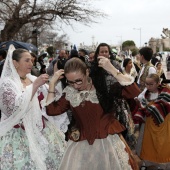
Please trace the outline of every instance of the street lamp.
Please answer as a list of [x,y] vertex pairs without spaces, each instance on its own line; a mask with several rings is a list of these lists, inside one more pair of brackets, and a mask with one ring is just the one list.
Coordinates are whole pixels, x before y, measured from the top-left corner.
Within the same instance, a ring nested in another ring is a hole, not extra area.
[[141,28],[132,28],[135,30],[139,30],[140,32],[140,48],[141,46]]
[[121,38],[121,40],[120,51],[122,51],[122,40],[122,36],[118,36],[116,36]]
[[[37,48],[38,49],[38,36],[40,33],[37,28],[32,31],[33,39],[34,37],[33,43]],[[38,51],[36,52],[38,55]]]

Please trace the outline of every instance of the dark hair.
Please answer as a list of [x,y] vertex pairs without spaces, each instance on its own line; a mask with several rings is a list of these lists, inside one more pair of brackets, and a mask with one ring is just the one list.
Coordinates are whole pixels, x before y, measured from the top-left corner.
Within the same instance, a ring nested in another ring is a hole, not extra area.
[[130,58],[126,58],[125,60],[124,58],[123,65],[124,69],[128,64],[130,60],[131,62],[131,59]]
[[159,64],[163,65],[162,64],[161,62],[156,62],[155,65],[155,67],[158,67]]
[[87,68],[86,64],[80,59],[75,57],[70,59],[66,62],[66,63],[64,67],[64,71],[66,75],[67,74],[71,72],[74,72],[79,71],[85,75],[86,73]]
[[110,59],[115,59],[115,57],[114,57],[111,49],[109,45],[105,43],[100,43],[97,48],[94,55],[94,61],[97,62],[97,58],[99,53],[100,47],[107,46],[109,51]]
[[31,52],[30,53],[33,58],[34,58],[34,62],[33,65],[36,66],[37,59],[37,55],[35,53]]
[[70,53],[70,54],[69,58],[78,57],[79,57],[78,51],[74,49],[72,49]]
[[143,55],[145,60],[150,61],[153,55],[153,50],[149,47],[144,47],[139,50],[140,55]]
[[13,51],[12,59],[18,61],[22,58],[21,55],[23,53],[28,52],[29,54],[29,51],[25,49],[19,48]]
[[8,53],[4,50],[0,50],[0,57],[1,55],[3,59],[5,59],[7,54]]
[[79,52],[82,52],[86,55],[88,55],[87,51],[84,49],[79,49]]
[[35,58],[37,58],[37,55],[35,53],[31,52],[30,51],[31,56]]

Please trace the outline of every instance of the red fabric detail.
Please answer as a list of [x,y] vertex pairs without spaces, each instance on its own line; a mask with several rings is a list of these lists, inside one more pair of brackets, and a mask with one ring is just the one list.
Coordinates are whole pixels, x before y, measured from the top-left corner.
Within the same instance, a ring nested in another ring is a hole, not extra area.
[[[21,129],[25,130],[24,126],[22,124],[20,125],[18,124],[13,127],[15,128],[23,128]],[[45,127],[45,123],[44,119],[46,119],[46,118],[42,116],[43,130]]]
[[42,110],[41,104],[40,103],[42,99],[43,101],[44,97],[44,96],[42,92],[41,92],[39,96],[38,95],[39,105]]

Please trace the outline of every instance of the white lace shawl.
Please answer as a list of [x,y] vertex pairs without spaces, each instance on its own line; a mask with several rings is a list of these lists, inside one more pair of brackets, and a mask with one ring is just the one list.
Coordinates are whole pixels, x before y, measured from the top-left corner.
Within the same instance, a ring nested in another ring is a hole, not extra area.
[[[32,159],[35,163],[38,168],[42,170],[46,170],[46,166],[45,162],[46,154],[44,154],[48,152],[48,143],[46,139],[44,137],[41,132],[43,128],[42,117],[41,111],[39,107],[39,103],[37,94],[35,94],[31,101],[33,86],[32,84],[28,86],[24,89],[19,76],[13,64],[12,58],[12,54],[15,49],[13,45],[10,45],[2,74],[1,78],[0,87],[0,109],[3,115],[4,113],[7,117],[6,119],[0,122],[0,137],[5,135],[8,132],[17,124],[23,123],[27,137],[28,138],[30,154]],[[31,81],[35,81],[35,76],[27,75]]]

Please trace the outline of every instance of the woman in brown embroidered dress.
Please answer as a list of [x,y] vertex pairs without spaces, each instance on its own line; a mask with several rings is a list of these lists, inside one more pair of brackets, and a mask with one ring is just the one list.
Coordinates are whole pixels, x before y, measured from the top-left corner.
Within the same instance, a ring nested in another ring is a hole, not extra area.
[[[84,62],[77,58],[73,58],[68,60],[65,66],[64,70],[58,70],[54,75],[51,80],[49,84],[49,93],[47,97],[46,110],[47,108],[47,114],[52,116],[61,114],[70,108],[76,123],[72,133],[70,135],[70,140],[68,141],[68,145],[60,166],[59,170],[88,170],[86,169],[95,170],[125,170],[138,169],[137,165],[133,159],[132,154],[129,148],[124,140],[119,134],[126,129],[114,118],[113,113],[106,113],[100,105],[97,97],[95,88],[92,81],[89,77],[89,70]],[[54,95],[55,93],[55,83],[61,78],[64,73],[66,77],[69,85],[63,90],[63,95],[58,101],[54,101],[55,99]],[[116,74],[117,77],[117,70],[112,66],[107,58],[101,57],[100,59],[99,66],[108,69],[112,70],[112,74]],[[129,78],[125,77],[121,74],[122,75],[118,75],[118,79],[123,79],[123,81],[129,81]]]

